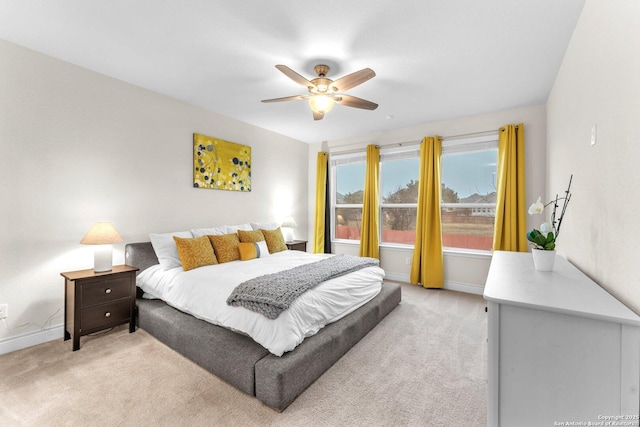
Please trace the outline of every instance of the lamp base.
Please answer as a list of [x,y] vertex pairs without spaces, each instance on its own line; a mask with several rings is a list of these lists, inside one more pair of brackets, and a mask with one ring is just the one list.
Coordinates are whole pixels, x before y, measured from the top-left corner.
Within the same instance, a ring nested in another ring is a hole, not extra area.
[[294,240],[293,228],[289,227],[282,227],[281,230],[283,234],[283,236],[286,242],[289,242]]
[[112,270],[112,245],[108,245],[97,245],[94,251],[94,272],[106,272]]

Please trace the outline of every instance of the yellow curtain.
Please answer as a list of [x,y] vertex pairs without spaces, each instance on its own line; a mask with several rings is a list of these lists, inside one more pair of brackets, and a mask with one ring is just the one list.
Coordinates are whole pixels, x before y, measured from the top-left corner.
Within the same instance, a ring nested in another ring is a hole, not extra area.
[[314,246],[313,251],[315,253],[324,253],[325,247],[325,221],[326,199],[327,176],[328,160],[328,152],[319,152],[317,156],[316,181],[316,197],[315,220]]
[[526,252],[528,247],[526,236],[526,225],[524,153],[524,125],[507,125],[499,129],[497,183],[496,212],[493,245],[493,250],[515,251]]
[[420,284],[426,288],[444,288],[444,265],[443,260],[440,204],[441,200],[441,163],[442,139],[437,135],[433,137],[425,137],[421,143],[420,154],[420,162],[418,184],[418,201],[416,225],[416,234],[410,278],[412,284]]
[[366,163],[366,169],[361,229],[360,246],[360,256],[379,258],[379,244],[378,240],[379,226],[379,171],[380,151],[379,147],[372,145],[367,146]]

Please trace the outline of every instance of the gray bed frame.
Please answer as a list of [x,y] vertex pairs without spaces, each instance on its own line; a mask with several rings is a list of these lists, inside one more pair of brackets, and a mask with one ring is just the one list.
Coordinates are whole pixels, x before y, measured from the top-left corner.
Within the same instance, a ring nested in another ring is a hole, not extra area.
[[[268,406],[281,412],[299,395],[328,369],[401,302],[400,284],[384,283],[381,292],[373,299],[347,316],[325,327],[313,336],[305,339],[298,347],[280,357],[275,356],[249,337],[198,319],[171,307],[160,300],[137,299],[137,325],[168,346],[225,381],[248,394],[254,396]],[[138,267],[141,271],[159,262],[150,242],[126,244],[125,257],[127,265]]]

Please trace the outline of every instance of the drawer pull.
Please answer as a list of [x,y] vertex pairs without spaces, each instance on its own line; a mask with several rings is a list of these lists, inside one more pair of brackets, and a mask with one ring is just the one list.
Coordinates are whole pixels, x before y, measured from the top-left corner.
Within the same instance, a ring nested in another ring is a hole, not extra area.
[[105,318],[106,316],[107,318],[111,316],[111,313],[110,312],[106,312],[105,314]]
[[109,288],[106,288],[105,291],[106,294],[109,294],[113,291]]

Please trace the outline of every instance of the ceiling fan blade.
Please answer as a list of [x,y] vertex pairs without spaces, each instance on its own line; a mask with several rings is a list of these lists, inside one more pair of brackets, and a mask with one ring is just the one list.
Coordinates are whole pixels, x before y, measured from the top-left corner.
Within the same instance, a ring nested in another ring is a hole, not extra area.
[[341,95],[335,98],[335,102],[341,105],[351,107],[370,110],[375,110],[378,106],[378,104],[359,98],[354,96],[346,95]]
[[306,97],[302,95],[295,95],[297,96],[292,96],[277,98],[263,100],[260,102],[266,103],[275,102],[292,101],[296,100],[303,99]]
[[342,92],[354,87],[372,78],[376,75],[374,71],[370,68],[366,68],[359,71],[352,73],[334,81],[331,85],[335,90],[337,92]]
[[313,111],[313,116],[314,120],[322,120],[324,116],[324,113],[318,112]]
[[295,82],[306,88],[315,87],[315,85],[310,81],[288,67],[284,65],[276,65],[276,68],[280,70],[284,74]]

